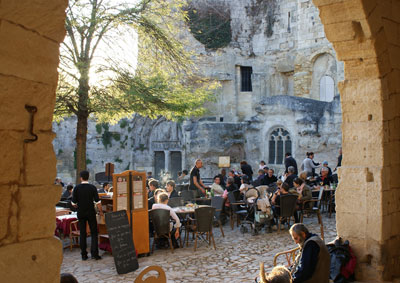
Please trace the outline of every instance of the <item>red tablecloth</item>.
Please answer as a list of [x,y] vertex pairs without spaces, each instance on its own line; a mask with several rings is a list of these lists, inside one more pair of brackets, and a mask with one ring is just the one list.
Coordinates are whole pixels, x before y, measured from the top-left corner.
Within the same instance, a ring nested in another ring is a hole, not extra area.
[[55,235],[59,236],[59,232],[61,232],[62,233],[64,237],[69,235],[70,231],[70,223],[77,220],[76,216],[72,215],[62,215],[64,216],[60,216],[56,217],[56,226]]

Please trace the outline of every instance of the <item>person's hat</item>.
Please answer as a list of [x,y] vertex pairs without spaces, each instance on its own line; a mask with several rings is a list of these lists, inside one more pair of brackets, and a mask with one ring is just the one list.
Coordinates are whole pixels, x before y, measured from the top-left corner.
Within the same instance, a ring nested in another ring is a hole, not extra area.
[[324,165],[328,165],[328,161],[323,161],[322,165],[323,164]]

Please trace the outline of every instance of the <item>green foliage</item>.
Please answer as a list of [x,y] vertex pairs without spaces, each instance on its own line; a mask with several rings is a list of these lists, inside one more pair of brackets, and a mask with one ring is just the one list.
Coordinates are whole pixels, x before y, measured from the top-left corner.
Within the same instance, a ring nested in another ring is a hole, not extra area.
[[63,150],[61,149],[58,150],[58,155],[62,154],[63,152]]
[[130,133],[131,132],[133,128],[129,127],[128,128],[128,132]]
[[96,132],[99,134],[103,133],[102,132],[102,124],[96,124],[95,128],[96,126]]
[[86,164],[92,164],[92,161],[90,159],[86,159]]
[[128,124],[128,123],[127,119],[123,119],[119,122],[120,126],[121,129],[125,128]]
[[126,170],[124,171],[129,170],[130,164],[132,163],[129,162],[125,169]]
[[112,136],[114,140],[119,141],[120,141],[121,138],[120,133],[113,133]]
[[137,148],[141,151],[143,151],[147,149],[145,146],[145,144],[139,144],[139,148]]
[[124,161],[122,160],[121,159],[117,157],[114,161],[117,163],[121,163]]
[[230,22],[230,17],[229,12],[219,11],[218,12],[214,9],[210,9],[206,11],[199,12],[193,8],[188,8],[188,22],[191,32],[196,39],[203,44],[207,48],[212,49],[216,49],[220,48],[225,47],[231,42],[232,38],[232,34]]

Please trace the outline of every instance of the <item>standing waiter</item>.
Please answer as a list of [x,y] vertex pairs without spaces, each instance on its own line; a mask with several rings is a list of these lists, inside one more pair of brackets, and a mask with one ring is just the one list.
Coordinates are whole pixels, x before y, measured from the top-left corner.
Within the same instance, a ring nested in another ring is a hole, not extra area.
[[102,217],[103,213],[101,204],[96,187],[88,182],[89,176],[89,171],[81,171],[80,176],[81,184],[77,185],[73,191],[72,204],[78,207],[77,212],[77,216],[79,221],[80,235],[80,244],[82,260],[87,260],[88,258],[86,248],[86,222],[88,222],[90,228],[91,238],[91,256],[93,259],[100,260],[102,256],[99,256],[98,245],[98,236],[96,216],[94,205],[95,202]]
[[195,163],[195,165],[192,169],[190,173],[190,182],[189,189],[194,191],[195,197],[198,197],[202,195],[206,195],[206,187],[202,181],[200,177],[200,170],[203,166],[203,162],[199,159],[197,159]]

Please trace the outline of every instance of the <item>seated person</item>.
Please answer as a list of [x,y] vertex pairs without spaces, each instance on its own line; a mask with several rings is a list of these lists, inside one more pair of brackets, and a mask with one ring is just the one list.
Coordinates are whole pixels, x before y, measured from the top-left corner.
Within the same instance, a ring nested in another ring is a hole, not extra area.
[[241,178],[241,185],[239,189],[239,190],[243,195],[249,188],[253,188],[253,187],[249,182],[249,177],[247,175],[243,175]]
[[310,233],[304,224],[297,223],[292,226],[289,231],[295,243],[299,245],[301,254],[296,259],[294,269],[292,273],[294,283],[306,282],[317,283],[328,283],[330,275],[330,254],[325,244],[321,238],[315,234]]
[[157,196],[161,193],[165,193],[165,190],[163,189],[157,189],[154,191],[154,195],[150,198],[148,200],[148,209],[152,209],[152,207],[156,202],[157,204]]
[[153,205],[152,209],[165,209],[170,211],[170,217],[175,221],[175,225],[171,225],[170,228],[172,241],[175,249],[179,247],[177,240],[179,237],[180,233],[180,229],[181,223],[179,218],[170,206],[167,205],[169,199],[167,193],[161,193],[157,195],[157,201],[158,202]]
[[241,181],[240,177],[236,174],[234,170],[230,170],[228,173],[228,176],[233,178],[234,180],[235,185],[236,183],[236,185],[238,189],[241,185]]
[[273,211],[276,218],[280,216],[280,197],[283,195],[285,195],[289,194],[289,186],[285,181],[284,183],[278,182],[278,188],[279,188],[274,194],[271,200],[272,206]]
[[288,169],[288,173],[285,174],[286,177],[284,181],[285,182],[289,185],[289,188],[291,188],[295,185],[293,185],[293,180],[298,177],[297,176],[295,173],[295,168],[293,166],[289,166]]
[[153,179],[149,179],[149,183],[148,198],[149,200],[152,196],[153,198],[154,192],[158,187],[159,186],[158,181],[152,178]]
[[66,200],[70,200],[72,199],[73,185],[68,185],[66,189],[63,193],[61,197],[61,200],[65,201]]
[[166,190],[169,198],[179,197],[179,195],[177,191],[175,189],[175,182],[173,180],[169,180],[166,185]]
[[316,181],[317,187],[318,185],[323,186],[327,186],[325,185],[331,186],[329,185],[333,182],[332,177],[333,176],[329,176],[329,169],[326,167],[322,167],[321,170],[321,176],[317,177]]
[[257,179],[253,181],[253,186],[258,187],[256,186],[264,185],[263,181],[265,176],[264,171],[263,169],[259,169],[258,171],[258,175]]
[[108,182],[104,182],[106,183],[103,183],[102,189],[100,189],[99,188],[98,193],[108,193],[109,191],[110,186]]
[[328,170],[328,176],[332,176],[332,171],[330,167],[328,165],[328,161],[323,161],[322,165],[324,166],[321,168],[320,175],[322,175],[322,168],[327,168]]
[[222,186],[220,184],[221,180],[219,175],[218,175],[214,177],[214,181],[211,187],[212,192],[213,190],[214,196],[222,196],[224,192],[224,190]]
[[295,178],[293,182],[294,186],[296,189],[299,195],[298,194],[298,199],[300,204],[308,200],[311,200],[312,198],[312,193],[311,189],[302,179],[298,178]]
[[190,179],[189,173],[188,170],[183,170],[181,175],[178,177],[177,181],[179,184],[188,183],[189,183]]
[[274,183],[277,182],[277,178],[274,174],[274,170],[273,169],[269,169],[268,172],[268,174],[264,176],[264,178],[262,184],[265,185],[269,186]]
[[231,192],[238,190],[238,188],[236,184],[235,183],[234,178],[230,177],[228,177],[227,181],[226,190],[228,193]]

